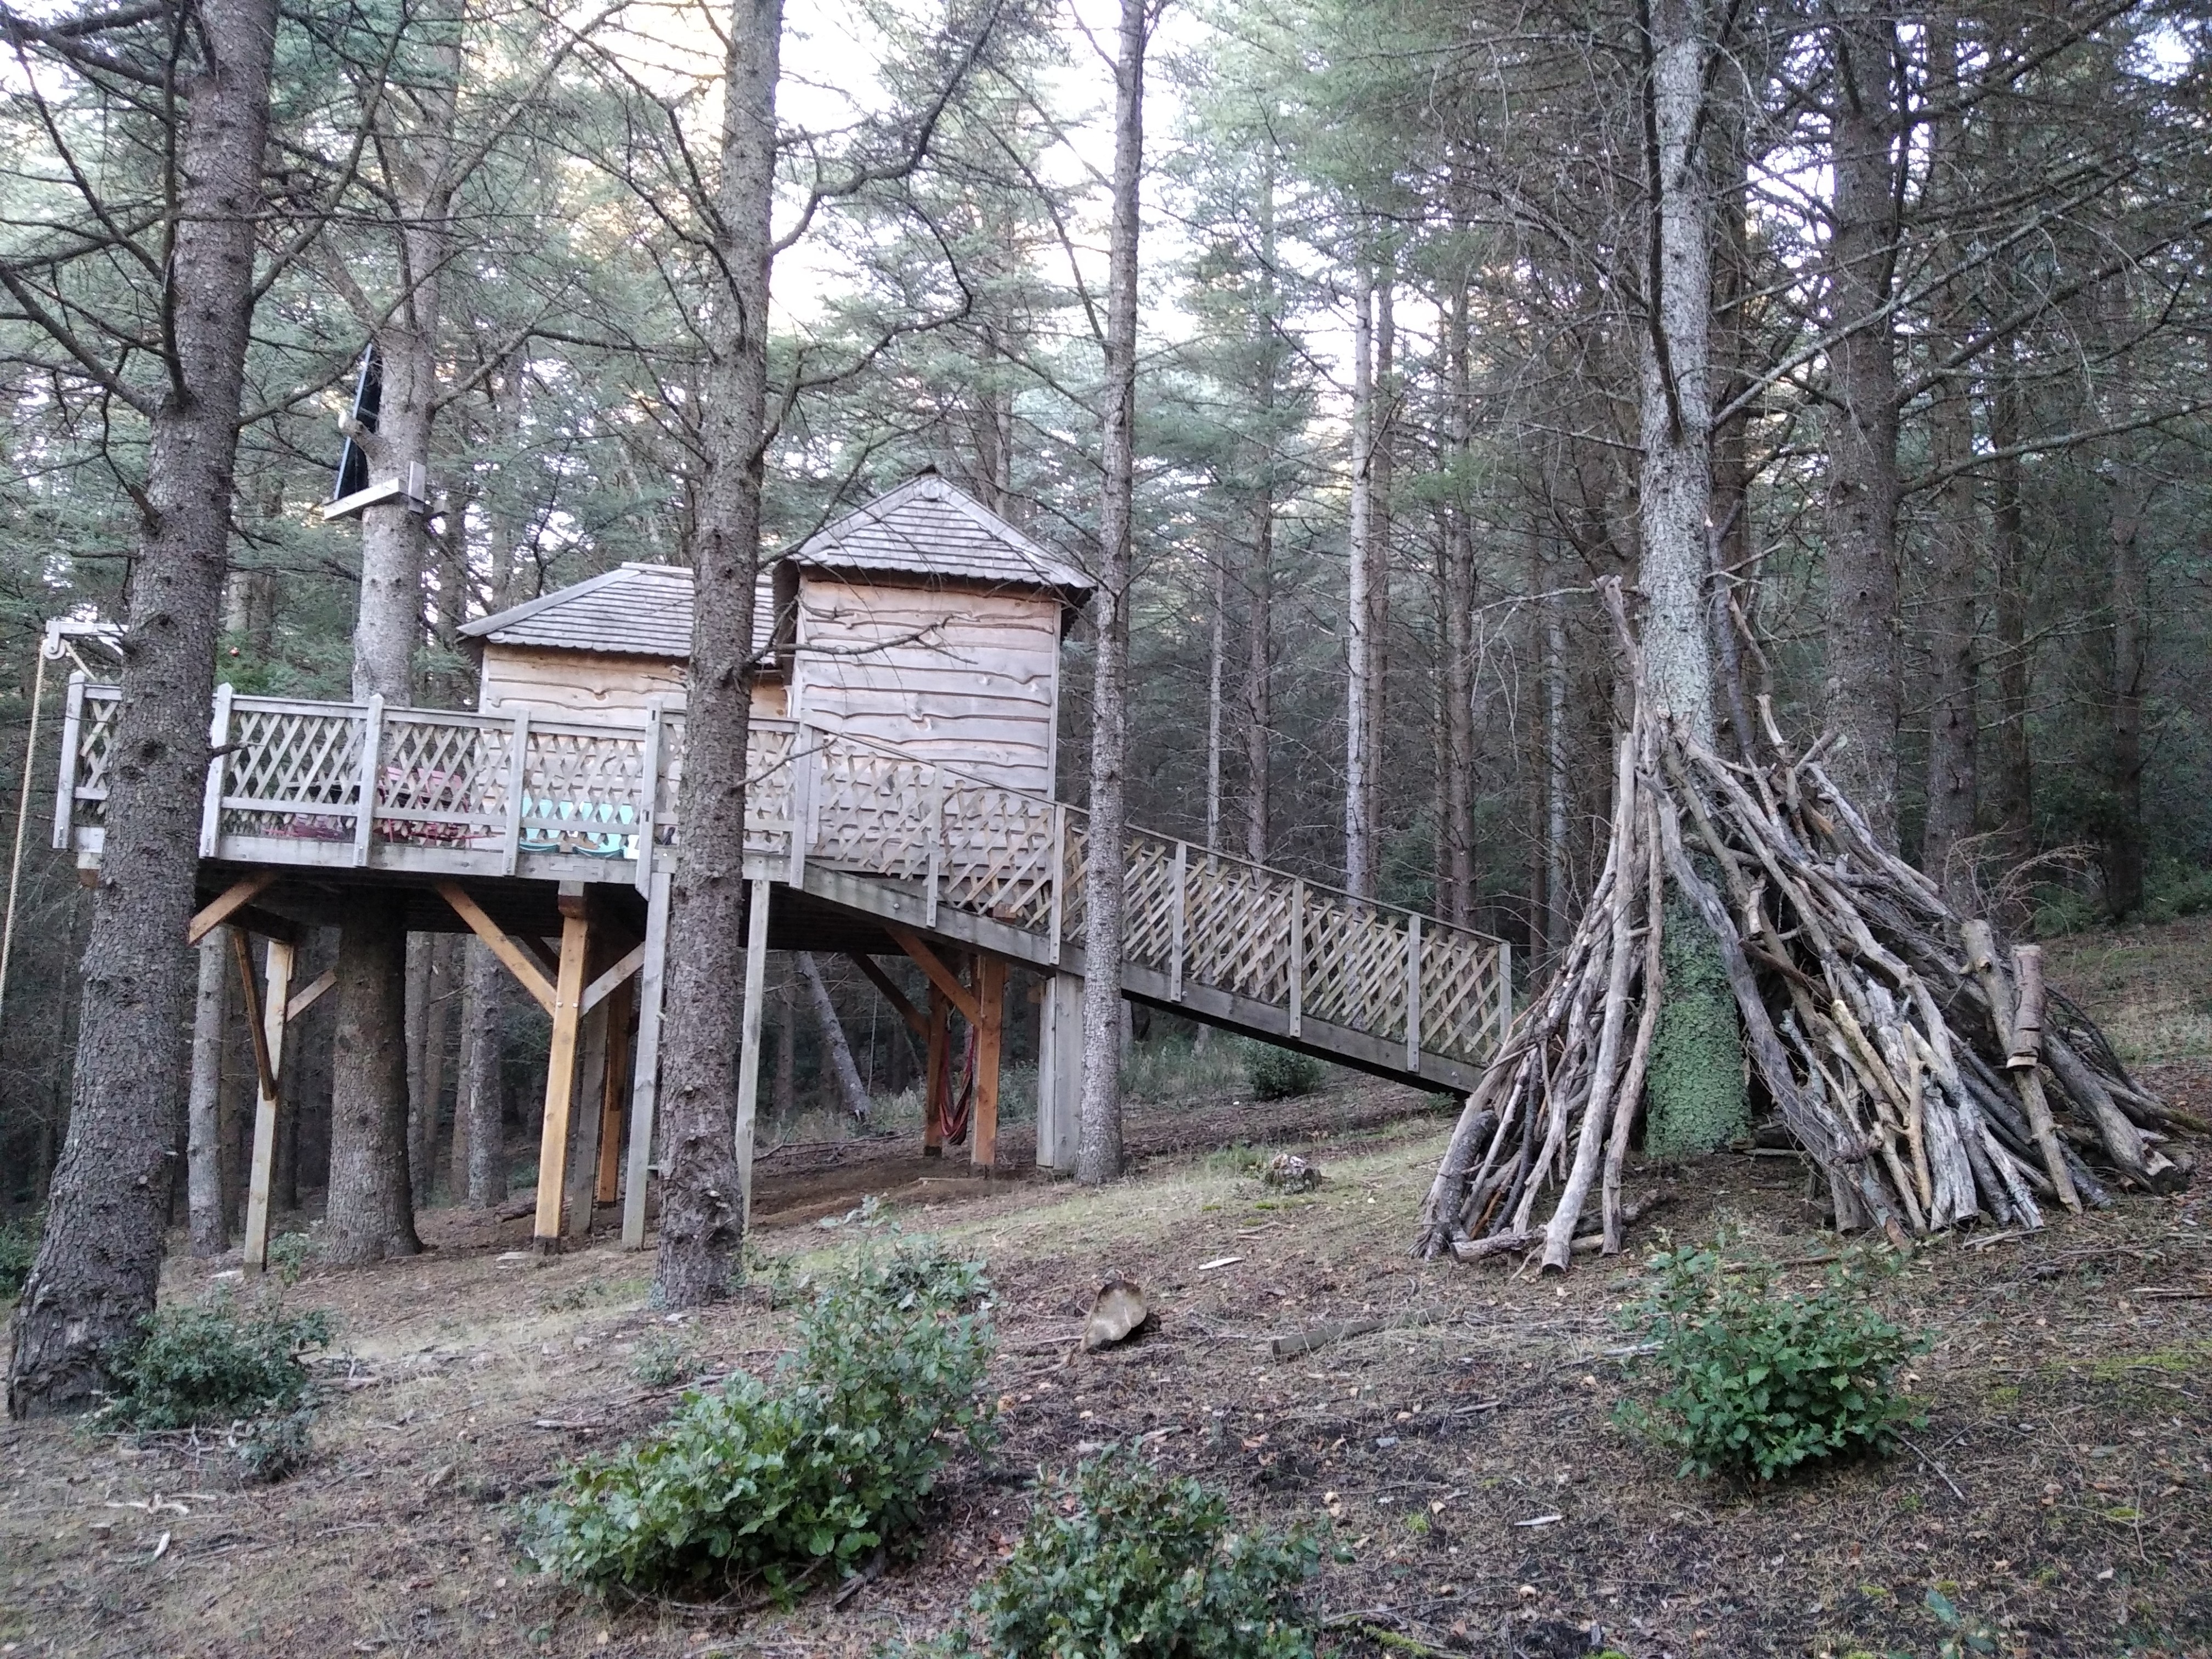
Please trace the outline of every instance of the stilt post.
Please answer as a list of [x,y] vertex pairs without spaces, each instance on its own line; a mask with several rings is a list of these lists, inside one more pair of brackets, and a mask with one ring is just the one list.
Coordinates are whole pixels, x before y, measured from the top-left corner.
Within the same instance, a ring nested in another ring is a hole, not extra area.
[[751,1223],[752,1170],[762,1041],[763,1012],[772,882],[763,879],[750,883],[735,1141],[744,1229],[750,1232]]
[[1007,969],[1002,958],[980,955],[975,959],[975,981],[981,1019],[977,1030],[975,1091],[971,1142],[972,1165],[988,1172],[994,1164],[1003,1026],[1003,1008]]
[[609,1047],[609,1007],[605,1002],[581,1014],[575,1101],[571,1122],[571,1143],[564,1192],[564,1236],[579,1239],[588,1238],[597,1188],[603,1119],[602,1099],[607,1084]]
[[[270,1194],[277,1131],[278,1093],[295,956],[294,945],[273,939],[268,942],[265,963],[266,991],[258,1008],[260,1041],[257,1045],[257,1097],[245,1228],[244,1260],[246,1269],[258,1273],[266,1269]],[[249,1017],[254,1013],[249,960],[247,981]]]
[[926,1059],[924,1157],[942,1157],[945,1122],[950,1091],[949,1043],[950,998],[934,981],[929,987]]
[[606,1057],[600,1109],[598,1165],[593,1198],[597,1204],[612,1204],[619,1196],[620,1158],[620,1133],[630,1047],[630,1028],[635,981],[623,981],[609,996],[605,1006],[607,1012]]
[[672,878],[668,870],[657,870],[653,877],[647,915],[646,951],[638,978],[639,1023],[629,1121],[623,1231],[623,1247],[631,1249],[643,1249],[657,1097],[658,1061],[668,910]]
[[558,903],[563,921],[553,1008],[553,1027],[549,1055],[532,1244],[542,1254],[559,1249],[570,1116],[574,1100],[589,939],[587,900],[581,884],[562,883]]

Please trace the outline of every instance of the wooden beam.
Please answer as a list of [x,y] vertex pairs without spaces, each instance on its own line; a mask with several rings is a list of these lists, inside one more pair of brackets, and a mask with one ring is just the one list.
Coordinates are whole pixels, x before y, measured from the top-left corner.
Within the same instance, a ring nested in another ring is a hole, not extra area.
[[641,942],[595,978],[584,991],[583,1006],[586,1012],[591,1012],[640,969],[645,959],[646,945]]
[[927,1040],[928,1021],[872,957],[863,952],[848,952],[850,958],[893,1006],[913,1033],[919,1038]]
[[248,937],[234,927],[228,932],[240,980],[259,1089],[264,1095],[274,1096],[276,1086],[276,1068],[265,1028],[264,1020]]
[[971,1141],[972,1166],[988,1172],[994,1165],[1003,1027],[1003,1004],[1008,967],[1003,960],[986,956],[976,958],[977,996],[982,1018],[977,1027],[975,1091]]
[[543,1254],[558,1250],[569,1123],[574,1099],[589,927],[581,902],[564,915],[559,972],[551,1002],[553,1028],[550,1048],[532,1245]]
[[530,955],[537,959],[549,975],[557,974],[559,960],[559,944],[557,937],[549,939],[530,934],[514,935],[518,942]]
[[749,1235],[751,1226],[750,1209],[766,957],[768,948],[771,883],[766,879],[750,882],[747,902],[748,928],[741,1023],[741,1048],[738,1064],[735,1152],[740,1186],[743,1227]]
[[288,1023],[295,1020],[314,1006],[335,984],[335,969],[326,970],[303,989],[291,995],[285,1007],[285,1018]]
[[629,1250],[643,1248],[657,1093],[659,1036],[666,921],[672,881],[671,872],[665,868],[654,872],[648,899],[645,959],[638,978],[639,1023],[628,1130],[626,1187],[623,1195],[623,1246]]
[[943,990],[933,982],[928,994],[925,1094],[924,1157],[942,1157],[945,1111],[950,1101],[949,1026],[950,1001]]
[[595,1207],[604,1120],[603,1103],[607,1082],[609,1009],[605,1005],[582,1015],[575,1096],[563,1202],[563,1236],[579,1239],[588,1238]]
[[977,999],[916,933],[897,925],[887,925],[886,930],[905,954],[914,960],[939,989],[944,992],[954,1006],[970,1024],[980,1027],[982,1017]]
[[535,961],[489,918],[475,900],[454,882],[436,883],[435,890],[548,1013],[555,1012],[556,989]]
[[192,917],[187,927],[185,941],[188,945],[197,945],[208,933],[279,880],[279,872],[266,869],[240,879]]
[[244,1258],[246,1267],[256,1273],[265,1271],[271,1186],[276,1146],[279,1097],[275,1085],[281,1079],[282,1061],[290,1000],[288,993],[295,960],[294,945],[274,939],[267,944],[265,1011],[256,1023],[257,1064],[265,1054],[270,1086],[258,1090],[245,1228]]
[[594,1192],[595,1204],[612,1204],[620,1196],[620,1134],[625,1082],[629,1063],[630,1030],[634,981],[626,980],[614,988],[608,1000],[607,1053],[600,1111],[599,1152]]

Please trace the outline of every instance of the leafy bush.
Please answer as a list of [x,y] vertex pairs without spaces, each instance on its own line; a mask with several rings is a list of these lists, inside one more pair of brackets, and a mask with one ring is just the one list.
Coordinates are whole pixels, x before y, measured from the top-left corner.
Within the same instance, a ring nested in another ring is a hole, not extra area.
[[1315,1092],[1321,1087],[1325,1073],[1320,1061],[1302,1053],[1260,1042],[1247,1044],[1244,1064],[1252,1094],[1258,1100],[1273,1100],[1303,1096]]
[[328,1315],[319,1309],[291,1316],[273,1305],[245,1316],[224,1295],[208,1304],[161,1310],[146,1320],[142,1338],[115,1365],[116,1385],[98,1420],[104,1426],[142,1432],[220,1425],[295,1412],[308,1401],[310,1378],[300,1358],[304,1350],[327,1345],[331,1334]]
[[0,1296],[13,1296],[21,1291],[33,1264],[44,1218],[43,1211],[26,1216],[17,1216],[0,1224]]
[[1772,1266],[1724,1262],[1717,1243],[1660,1253],[1650,1261],[1657,1287],[1626,1311],[1626,1322],[1657,1346],[1651,1359],[1670,1384],[1650,1410],[1630,1401],[1617,1409],[1618,1420],[1684,1455],[1682,1474],[1751,1473],[1765,1480],[1803,1462],[1886,1448],[1895,1426],[1919,1420],[1892,1389],[1897,1366],[1927,1346],[1926,1338],[1906,1331],[1866,1304],[1866,1280],[1875,1269],[1864,1261],[1832,1267],[1820,1291],[1806,1297],[1779,1290]]
[[[1088,1659],[1088,1656],[1120,1655],[1125,1659],[1311,1659],[1315,1631],[1294,1595],[1318,1563],[1320,1546],[1311,1535],[1237,1528],[1224,1496],[1192,1479],[1164,1475],[1132,1449],[1115,1448],[1080,1465],[1073,1478],[1048,1480],[1012,1555],[972,1599],[969,1609],[984,1628],[987,1652],[1010,1659]],[[967,1632],[957,1631],[926,1650],[942,1655],[973,1652]]]
[[649,1388],[665,1388],[696,1377],[702,1367],[702,1357],[694,1345],[661,1333],[655,1333],[641,1343],[629,1369],[632,1377]]
[[2161,923],[2212,911],[2212,870],[2173,859],[2162,859],[2156,861],[2148,873],[2142,919],[2151,923]]
[[311,1263],[321,1254],[319,1244],[303,1231],[279,1234],[269,1240],[266,1248],[267,1264],[286,1286],[296,1285]]
[[823,1570],[848,1573],[868,1553],[909,1535],[956,1437],[981,1449],[991,1431],[988,1405],[978,1397],[994,1340],[981,1264],[949,1261],[928,1249],[910,1246],[860,1262],[851,1275],[820,1291],[799,1322],[797,1350],[782,1368],[780,1393],[741,1372],[713,1392],[689,1392],[655,1437],[624,1445],[608,1458],[565,1468],[556,1492],[526,1511],[524,1550],[542,1570],[574,1582],[641,1591],[757,1578],[781,1598]]

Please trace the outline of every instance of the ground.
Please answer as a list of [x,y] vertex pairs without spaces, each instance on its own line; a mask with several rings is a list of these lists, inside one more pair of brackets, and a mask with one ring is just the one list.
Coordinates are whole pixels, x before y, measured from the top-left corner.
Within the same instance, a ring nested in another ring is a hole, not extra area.
[[[1647,1386],[1626,1370],[1615,1310],[1638,1283],[1638,1250],[1554,1279],[1407,1257],[1415,1216],[1449,1122],[1432,1102],[1387,1085],[1346,1084],[1306,1101],[1155,1112],[1133,1126],[1140,1173],[1096,1194],[1024,1180],[981,1182],[898,1140],[783,1149],[760,1177],[761,1246],[783,1274],[831,1270],[864,1230],[823,1225],[872,1193],[896,1223],[987,1258],[1000,1299],[1000,1444],[988,1468],[957,1460],[920,1551],[839,1604],[611,1607],[532,1576],[514,1553],[515,1505],[559,1466],[651,1426],[676,1395],[640,1380],[641,1358],[684,1352],[713,1374],[773,1366],[787,1326],[764,1282],[708,1315],[672,1322],[645,1305],[649,1260],[606,1243],[544,1261],[520,1252],[529,1223],[434,1212],[424,1257],[364,1271],[307,1273],[285,1299],[332,1310],[342,1331],[309,1464],[277,1486],[240,1486],[220,1448],[127,1447],[45,1423],[0,1426],[0,1654],[40,1655],[869,1655],[888,1638],[945,1629],[1021,1526],[1032,1473],[1118,1440],[1224,1486],[1249,1517],[1327,1526],[1343,1553],[1311,1587],[1329,1652],[1569,1656],[1603,1641],[1631,1656],[1936,1653],[1948,1635],[1927,1605],[1935,1589],[2007,1655],[2212,1654],[2212,1186],[2119,1206],[2029,1237],[1996,1232],[1929,1244],[1893,1286],[1898,1311],[1934,1340],[1907,1380],[1927,1416],[1895,1455],[1752,1489],[1677,1476],[1670,1461],[1613,1425],[1613,1407]],[[1828,1252],[1792,1157],[1720,1156],[1664,1177],[1674,1195],[1633,1241],[1741,1229],[1740,1249],[1790,1262]],[[1097,1285],[1111,1273],[1138,1279],[1159,1310],[1158,1331],[1118,1351],[1075,1357],[1070,1338]],[[2082,945],[2084,999],[2120,1026],[2141,998],[2169,995],[2173,976]],[[1297,1146],[1326,1172],[1315,1194],[1271,1193],[1236,1139]],[[1365,1316],[1389,1327],[1279,1360],[1269,1339]],[[2212,1071],[2189,1060],[2153,1073],[2171,1098],[2212,1107]],[[174,1259],[164,1294],[196,1296],[223,1266]],[[2183,923],[2175,957],[2205,951],[2204,930]]]

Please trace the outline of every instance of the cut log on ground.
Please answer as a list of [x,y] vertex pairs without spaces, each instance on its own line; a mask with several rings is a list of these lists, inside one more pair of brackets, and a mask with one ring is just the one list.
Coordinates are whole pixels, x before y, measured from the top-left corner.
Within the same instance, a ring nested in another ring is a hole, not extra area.
[[1469,1098],[1425,1204],[1419,1252],[1474,1259],[1540,1248],[1546,1268],[1566,1268],[1594,1196],[1601,1212],[1595,1237],[1607,1254],[1621,1246],[1621,1172],[1641,1103],[1660,1002],[1662,898],[1670,885],[1716,942],[1737,1008],[1753,1077],[1791,1139],[1825,1174],[1839,1231],[1873,1225],[1896,1241],[1984,1219],[2024,1229],[2041,1226],[2045,1206],[2107,1205],[2109,1184],[2168,1191],[2190,1175],[2141,1125],[2179,1120],[2126,1072],[2093,1023],[2043,979],[2033,947],[2001,954],[1988,923],[1954,913],[1936,884],[1883,847],[1820,763],[1831,738],[1791,755],[1763,698],[1766,750],[1749,764],[1725,757],[1653,708],[1617,580],[1604,585],[1632,687],[1631,720],[1619,746],[1611,838],[1588,905],[1548,983],[1529,1000]]

